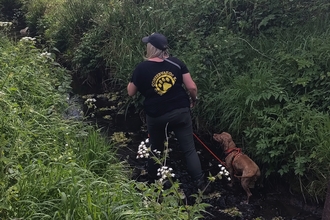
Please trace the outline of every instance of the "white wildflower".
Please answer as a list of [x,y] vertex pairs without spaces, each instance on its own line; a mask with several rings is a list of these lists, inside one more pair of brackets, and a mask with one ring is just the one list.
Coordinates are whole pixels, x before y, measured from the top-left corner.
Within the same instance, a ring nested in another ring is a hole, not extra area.
[[39,57],[43,58],[52,59],[51,54],[52,56],[52,54],[48,52],[44,52],[40,54]]
[[23,37],[23,39],[22,37],[20,41],[25,42],[26,42],[30,41],[35,42],[36,38],[28,37]]
[[161,153],[161,151],[159,151],[156,149],[152,151],[157,155],[160,155]]
[[12,25],[12,22],[0,22],[0,27],[8,27]]
[[89,98],[85,100],[84,104],[86,104],[89,109],[93,109],[92,108],[96,109],[97,108],[95,104],[93,104],[97,101],[96,100],[95,98]]
[[148,145],[144,144],[146,143],[142,141],[138,147],[138,150],[137,154],[138,154],[137,158],[148,158],[150,154],[149,155],[150,149],[150,148],[146,146]]
[[158,180],[161,182],[163,182],[166,178],[171,177],[175,177],[175,174],[170,172],[174,170],[173,169],[168,167],[169,166],[164,166],[160,168],[158,168],[157,172],[157,176],[161,176],[162,177]]
[[226,167],[221,164],[220,164],[217,166],[221,169],[220,170],[218,174],[218,175],[222,177],[223,175],[226,176],[227,180],[229,181],[232,179],[228,176],[230,175],[228,170],[226,170]]

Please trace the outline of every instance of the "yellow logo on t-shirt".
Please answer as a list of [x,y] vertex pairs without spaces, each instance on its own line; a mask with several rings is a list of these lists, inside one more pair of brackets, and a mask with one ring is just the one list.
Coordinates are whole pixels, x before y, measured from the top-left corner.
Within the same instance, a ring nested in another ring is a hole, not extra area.
[[164,71],[159,73],[153,78],[152,83],[152,85],[155,89],[156,93],[160,94],[158,95],[162,95],[164,94],[175,84],[176,80],[176,78],[171,72],[167,71]]

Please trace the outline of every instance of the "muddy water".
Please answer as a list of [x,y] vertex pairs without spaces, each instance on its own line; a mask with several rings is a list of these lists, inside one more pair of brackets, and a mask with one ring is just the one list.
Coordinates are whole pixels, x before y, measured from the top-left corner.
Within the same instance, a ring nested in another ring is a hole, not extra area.
[[[228,181],[223,178],[210,184],[210,192],[203,201],[212,205],[207,211],[211,214],[205,214],[205,219],[218,219],[227,220],[238,219],[251,220],[256,219],[273,220],[277,219],[294,220],[321,220],[323,205],[312,204],[305,204],[302,198],[292,195],[286,185],[278,179],[273,180],[265,179],[254,188],[250,190],[253,194],[250,200],[250,204],[243,204],[241,203],[246,197],[244,190],[237,184],[232,188],[228,186]],[[92,95],[83,97],[82,102],[88,98],[96,98],[97,110],[91,110],[84,107],[86,114],[92,116],[90,119],[98,124],[99,127],[103,127],[104,131],[110,136],[120,133],[124,135],[129,141],[119,147],[118,154],[121,160],[126,160],[131,166],[133,170],[132,179],[139,181],[145,181],[144,173],[146,161],[142,159],[136,159],[138,145],[147,138],[146,126],[141,120],[141,116],[134,109],[126,108],[121,100],[123,94],[117,93],[110,95]],[[171,139],[169,145],[172,150],[168,162],[170,167],[174,170],[176,177],[180,182],[180,186],[188,199],[188,203],[193,203],[192,194],[195,193],[194,188],[186,171],[185,166],[175,139]],[[218,166],[219,162],[196,138],[196,149],[198,150],[203,169],[207,173],[215,175],[220,171]],[[210,148],[219,158],[223,158],[222,153],[208,137],[200,137],[204,144]]]

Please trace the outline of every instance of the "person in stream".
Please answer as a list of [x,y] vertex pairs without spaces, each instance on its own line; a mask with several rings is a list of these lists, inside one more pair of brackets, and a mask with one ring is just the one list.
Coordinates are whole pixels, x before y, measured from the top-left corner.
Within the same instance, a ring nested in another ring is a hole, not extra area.
[[[197,87],[184,63],[175,57],[169,55],[167,38],[163,35],[159,33],[155,33],[142,39],[142,42],[146,43],[146,53],[145,60],[137,65],[133,73],[131,80],[127,86],[127,91],[129,96],[134,96],[138,91],[145,97],[143,105],[146,116],[146,120],[151,150],[163,151],[164,147],[165,133],[166,125],[169,130],[173,131],[179,143],[180,148],[184,155],[186,163],[187,170],[196,186],[202,190],[205,185],[205,178],[201,167],[201,163],[195,148],[190,108],[194,107],[197,99]],[[155,163],[154,159],[149,158],[147,167],[149,178],[151,182],[157,179],[157,170],[160,166]]]

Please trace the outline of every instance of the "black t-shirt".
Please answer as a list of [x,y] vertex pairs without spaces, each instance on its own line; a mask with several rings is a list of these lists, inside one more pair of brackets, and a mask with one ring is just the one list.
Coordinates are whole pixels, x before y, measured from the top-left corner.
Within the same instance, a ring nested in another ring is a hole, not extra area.
[[190,106],[189,96],[188,95],[183,87],[183,74],[189,73],[188,69],[184,63],[175,57],[169,57],[168,60],[174,62],[175,64],[166,61],[160,62],[146,61],[139,63],[135,69],[131,80],[138,89],[139,92],[145,97],[144,104],[144,109],[147,115],[153,117],[157,117],[175,109],[182,108]]

